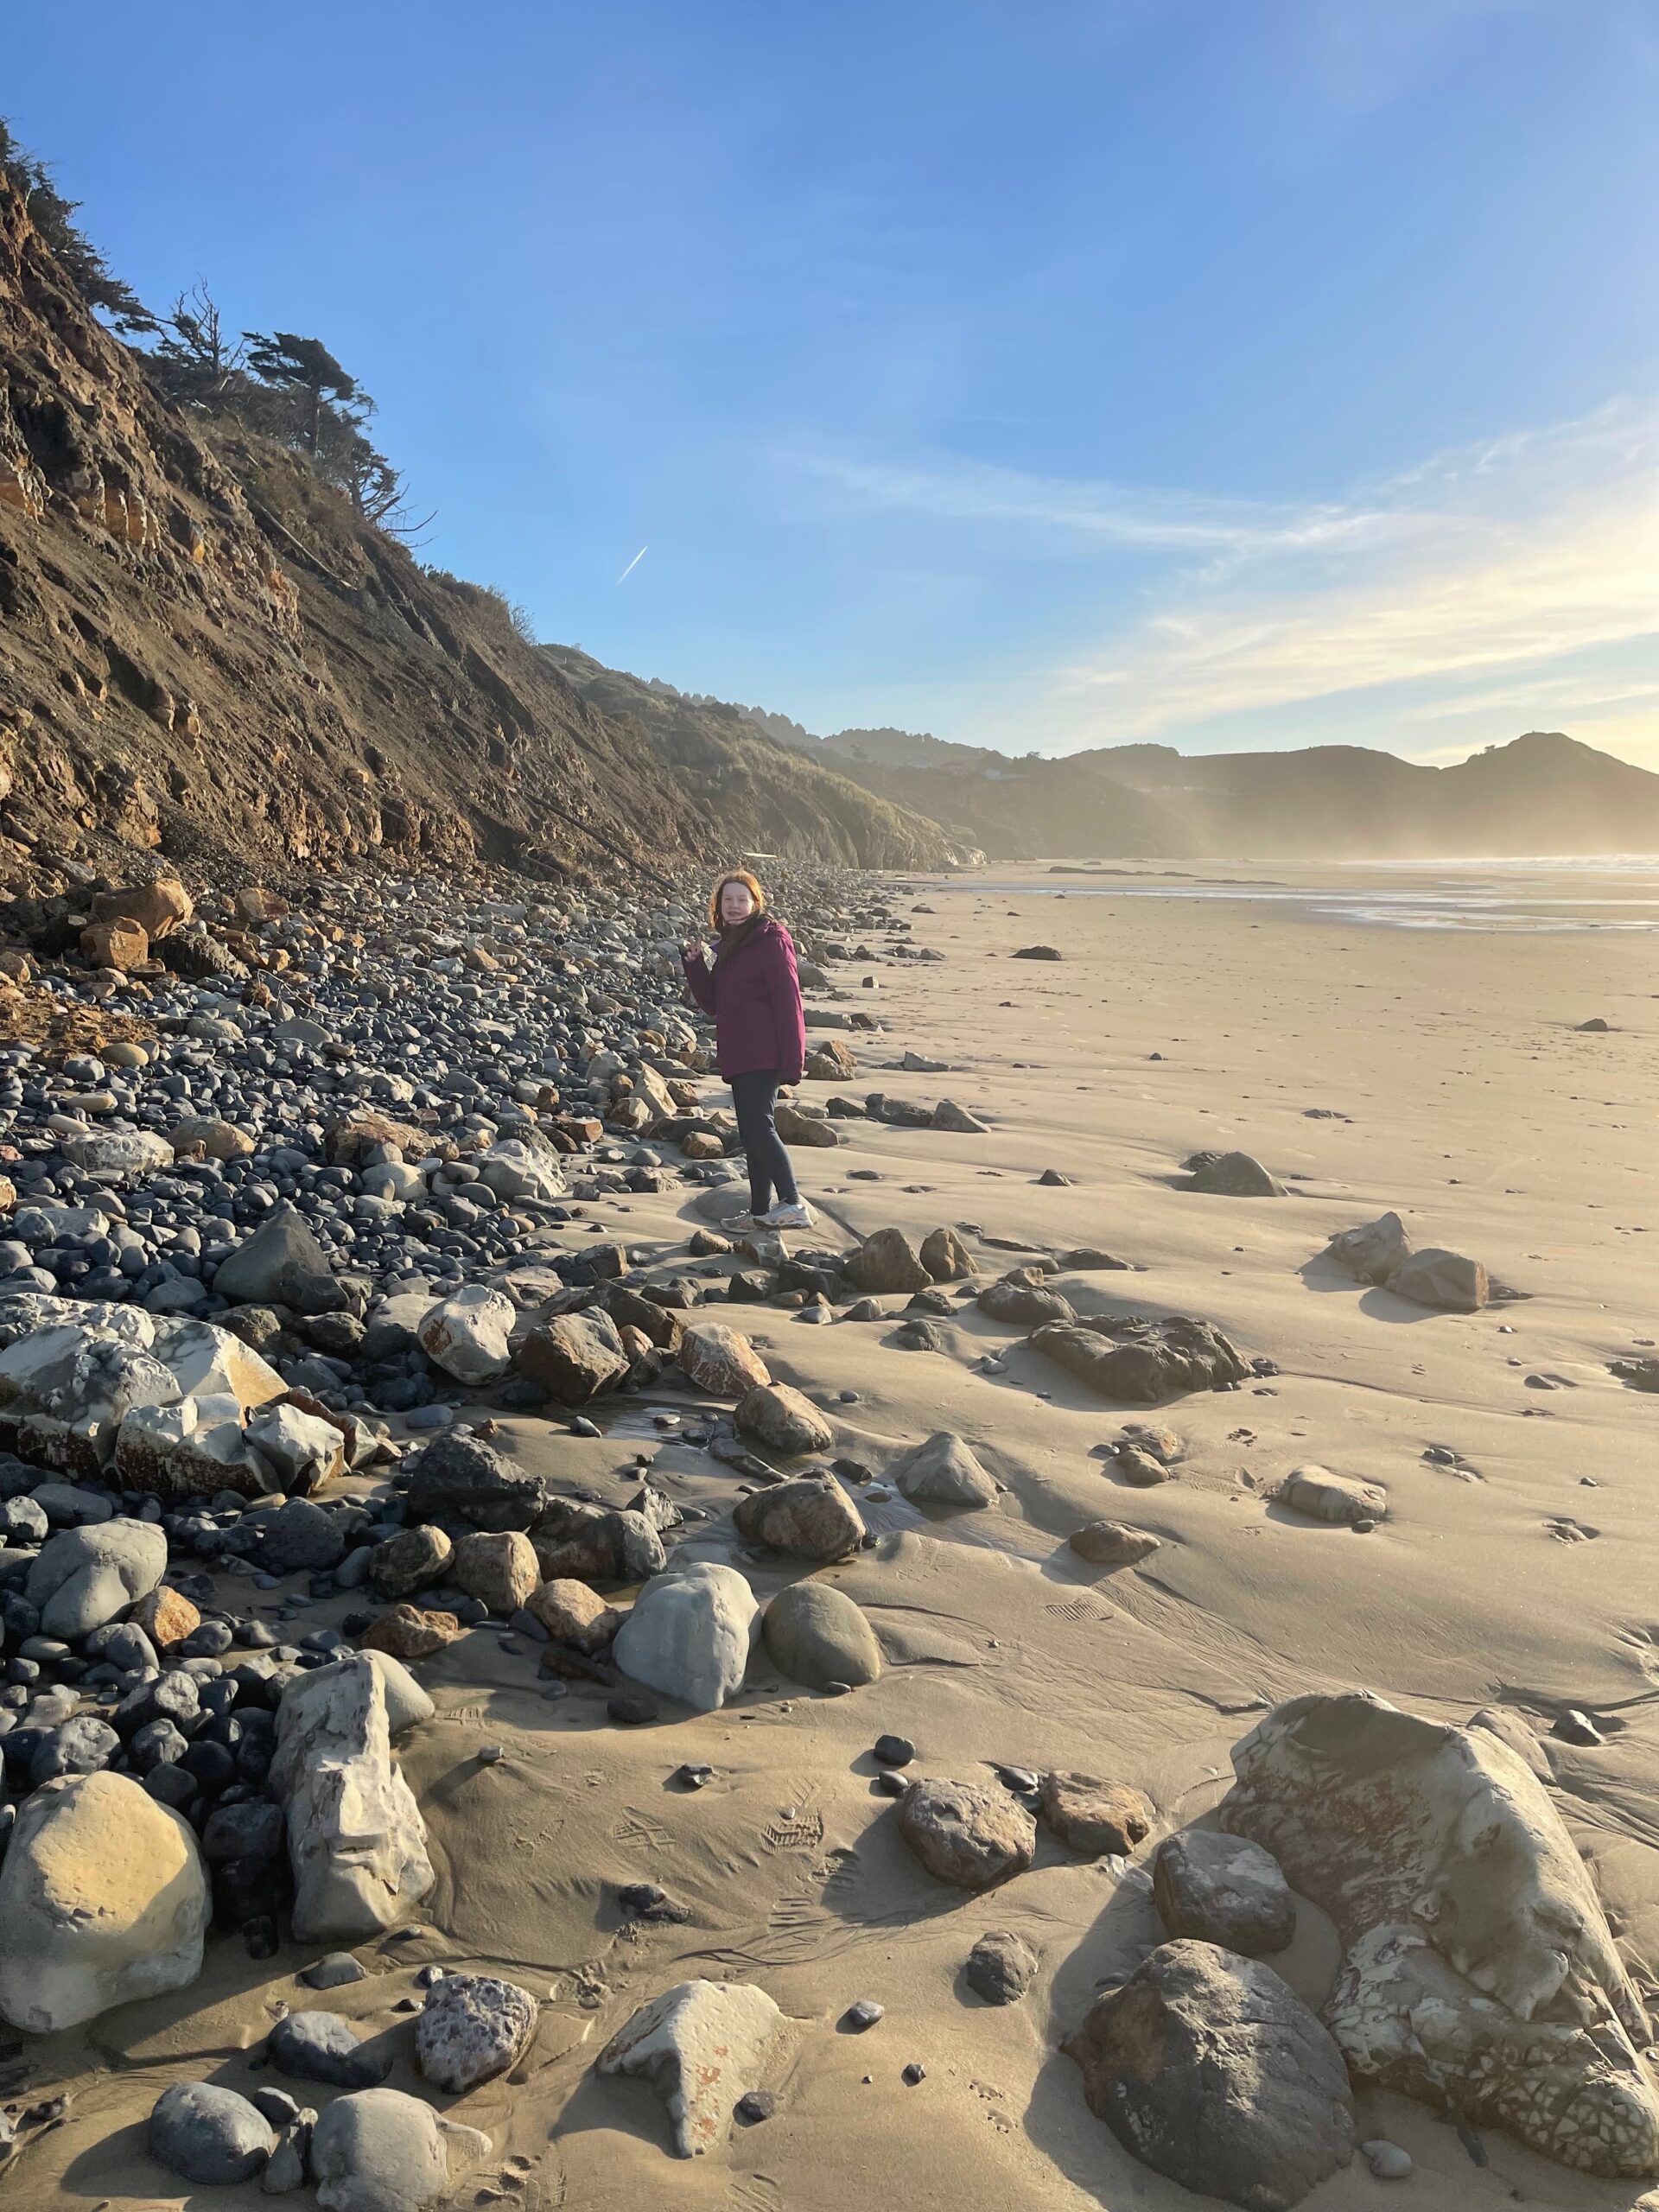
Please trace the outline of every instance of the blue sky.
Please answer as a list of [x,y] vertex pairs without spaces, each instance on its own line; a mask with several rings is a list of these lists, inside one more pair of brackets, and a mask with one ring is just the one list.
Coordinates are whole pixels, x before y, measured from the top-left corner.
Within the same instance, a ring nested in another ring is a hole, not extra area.
[[153,304],[204,277],[235,324],[319,334],[379,400],[378,436],[437,519],[423,557],[506,589],[543,633],[644,674],[787,712],[817,730],[887,721],[1022,753],[1154,738],[1194,751],[1351,741],[1440,760],[1545,726],[1659,767],[1659,16],[1647,0],[597,0],[583,4],[290,0],[282,10],[124,0],[9,0],[3,110],[58,174],[114,266]]

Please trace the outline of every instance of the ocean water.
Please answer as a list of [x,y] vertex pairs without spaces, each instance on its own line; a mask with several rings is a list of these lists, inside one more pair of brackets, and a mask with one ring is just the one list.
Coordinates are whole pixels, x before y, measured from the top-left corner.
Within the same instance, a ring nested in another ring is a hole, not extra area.
[[[1336,862],[1321,871],[1319,883],[1229,877],[1223,861],[1212,874],[1151,865],[1146,875],[1069,874],[1018,882],[972,876],[938,880],[938,892],[1013,898],[1095,897],[1231,901],[1281,905],[1316,918],[1356,925],[1426,931],[1527,933],[1627,932],[1659,931],[1659,854]],[[1301,864],[1286,863],[1291,873],[1301,873]]]

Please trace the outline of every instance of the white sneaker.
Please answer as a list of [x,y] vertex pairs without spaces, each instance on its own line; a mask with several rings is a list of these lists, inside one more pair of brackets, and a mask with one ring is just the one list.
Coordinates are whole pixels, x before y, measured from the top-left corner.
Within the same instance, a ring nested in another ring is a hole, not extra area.
[[812,1225],[814,1217],[810,1208],[803,1202],[777,1205],[757,1219],[757,1225],[772,1229],[804,1229]]

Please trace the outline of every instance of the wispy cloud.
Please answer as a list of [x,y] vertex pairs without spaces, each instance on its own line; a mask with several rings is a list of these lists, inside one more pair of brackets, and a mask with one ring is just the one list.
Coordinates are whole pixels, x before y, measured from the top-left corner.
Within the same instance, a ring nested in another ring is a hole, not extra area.
[[955,521],[1026,528],[1100,544],[1235,557],[1304,548],[1372,543],[1410,528],[1411,518],[1398,513],[1340,505],[1284,505],[1212,498],[1179,491],[1046,478],[947,454],[928,454],[911,463],[868,459],[827,448],[798,451],[791,456],[797,466],[854,497],[877,505]]
[[[1130,734],[1153,735],[1225,715],[1350,693],[1457,683],[1503,671],[1536,671],[1572,657],[1622,646],[1659,632],[1659,510],[1652,474],[1659,454],[1659,416],[1611,409],[1578,423],[1443,454],[1370,494],[1367,507],[1400,499],[1413,520],[1396,537],[1374,534],[1375,556],[1342,569],[1306,559],[1249,563],[1224,579],[1169,578],[1157,606],[1130,632],[1058,672],[1050,711],[1111,699],[1113,722]],[[1546,687],[1557,705],[1596,696],[1592,667]]]
[[[1375,706],[1394,696],[1414,720],[1477,710],[1469,697],[1477,688],[1511,702],[1523,727],[1541,705],[1625,728],[1659,670],[1623,667],[1634,646],[1659,634],[1659,409],[1618,403],[1580,419],[1445,450],[1402,472],[1320,503],[1277,505],[1045,478],[936,454],[906,464],[819,454],[807,464],[856,499],[1007,536],[1085,561],[1116,546],[1144,556],[1131,607],[1053,668],[1021,677],[1021,741],[1055,753],[1128,739],[1204,734],[1233,718],[1370,695]],[[1602,663],[1611,654],[1622,662],[1617,683]]]

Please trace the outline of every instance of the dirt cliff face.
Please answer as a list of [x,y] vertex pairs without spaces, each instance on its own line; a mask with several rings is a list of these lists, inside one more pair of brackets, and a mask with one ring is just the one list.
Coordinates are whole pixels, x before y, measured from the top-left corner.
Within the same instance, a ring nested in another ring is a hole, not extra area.
[[537,872],[582,874],[620,861],[708,859],[759,844],[787,816],[796,851],[883,865],[946,857],[939,833],[821,772],[779,803],[750,760],[667,760],[639,725],[607,717],[517,632],[499,596],[423,569],[403,545],[365,524],[293,453],[214,419],[178,412],[153,391],[136,356],[98,323],[32,225],[23,195],[0,179],[0,887],[29,891],[65,863],[130,867],[134,846],[226,880],[367,863],[503,861]]

